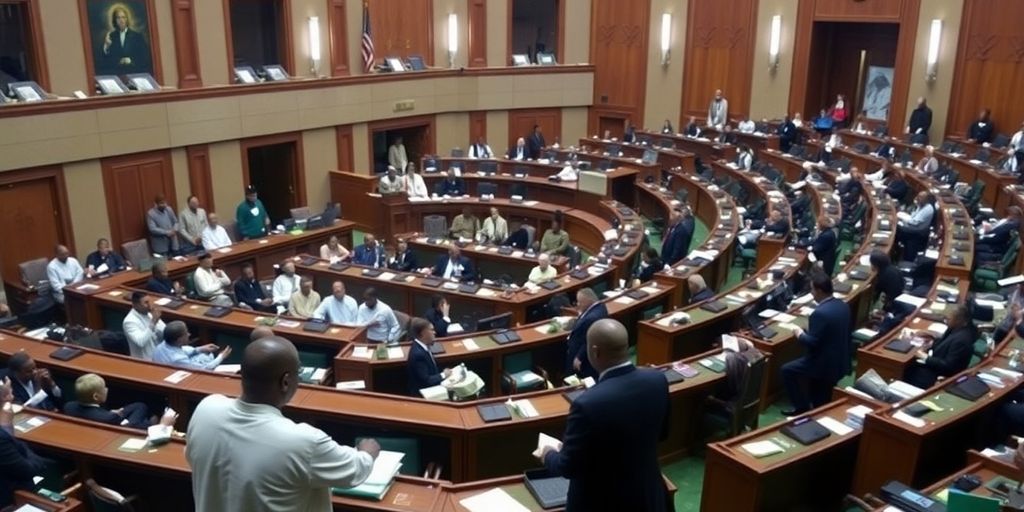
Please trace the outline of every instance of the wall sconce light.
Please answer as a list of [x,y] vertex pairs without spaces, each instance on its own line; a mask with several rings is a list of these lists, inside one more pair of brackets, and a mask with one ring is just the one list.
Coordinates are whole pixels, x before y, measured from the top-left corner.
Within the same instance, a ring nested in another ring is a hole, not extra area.
[[661,61],[662,66],[667,67],[670,61],[670,51],[672,15],[666,12],[662,14],[660,39]]
[[455,66],[455,56],[458,50],[458,21],[457,14],[451,12],[448,16],[448,47],[449,67],[454,68]]
[[931,30],[929,40],[926,68],[926,80],[933,83],[937,77],[937,67],[942,28],[942,20],[938,19],[933,19],[931,25]]
[[777,69],[779,62],[781,38],[781,15],[774,15],[771,20],[770,30],[769,53],[769,63],[771,70]]
[[320,30],[318,17],[314,16],[308,18],[308,27],[309,47],[313,77],[318,77],[321,57],[320,46]]

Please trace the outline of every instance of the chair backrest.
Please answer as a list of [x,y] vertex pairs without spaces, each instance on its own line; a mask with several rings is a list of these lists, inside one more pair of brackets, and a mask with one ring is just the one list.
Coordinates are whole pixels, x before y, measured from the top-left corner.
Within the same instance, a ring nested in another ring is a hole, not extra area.
[[48,259],[44,257],[23,262],[18,264],[20,275],[23,282],[26,286],[38,288],[42,286],[48,287],[47,274],[46,268],[48,263]]
[[1016,262],[1018,253],[1021,246],[1021,244],[1018,230],[1012,230],[1010,233],[1011,240],[1009,246],[1002,259],[1002,268],[1007,270]]
[[991,145],[996,148],[1003,148],[1007,147],[1011,140],[1009,136],[1003,133],[998,133],[995,137]]
[[409,326],[411,318],[407,313],[400,311],[393,311],[399,325],[399,335],[397,340],[391,340],[394,341],[402,341],[406,339]]
[[528,237],[527,242],[527,247],[531,246],[536,238],[536,227],[532,225],[524,223],[522,226],[527,232]]
[[570,268],[574,268],[581,264],[582,256],[582,252],[579,247],[574,245],[570,245],[568,250],[569,266]]
[[431,237],[437,236],[444,237],[447,233],[447,218],[442,215],[434,214],[430,215],[424,216],[424,232]]
[[89,479],[85,482],[91,507],[94,512],[135,512],[130,502],[132,498],[126,498],[115,491],[99,485],[93,479]]
[[229,221],[224,221],[220,223],[225,230],[229,237],[233,242],[237,241],[241,238],[237,230],[237,221],[233,219]]
[[497,191],[497,186],[495,183],[487,182],[480,182],[477,186],[477,191],[479,196],[488,195],[495,195]]
[[510,195],[521,196],[524,200],[528,198],[527,187],[526,183],[513,183],[510,188]]
[[759,413],[760,392],[763,382],[764,373],[768,357],[763,354],[754,354],[752,359],[748,361],[748,367],[740,388],[740,392],[733,404],[733,434],[737,435],[743,432],[744,427],[748,426],[755,429]]
[[152,259],[149,243],[147,239],[138,239],[122,243],[122,253],[126,260],[132,265],[136,267],[141,266],[144,260]]
[[311,215],[310,207],[306,206],[301,207],[293,208],[290,209],[290,214],[293,219],[298,220],[308,219]]

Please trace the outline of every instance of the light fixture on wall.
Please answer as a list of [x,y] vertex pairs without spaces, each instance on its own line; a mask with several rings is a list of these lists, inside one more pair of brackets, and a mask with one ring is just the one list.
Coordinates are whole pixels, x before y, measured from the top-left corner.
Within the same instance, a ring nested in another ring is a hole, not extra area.
[[318,17],[314,16],[308,18],[308,27],[309,49],[313,76],[318,78],[321,57],[320,46],[320,30]]
[[662,66],[667,67],[670,61],[670,52],[672,15],[666,12],[662,14],[660,39],[661,61]]
[[771,20],[770,30],[769,53],[769,64],[772,71],[776,70],[778,66],[779,62],[781,39],[781,15],[774,15]]
[[458,50],[458,19],[457,14],[451,12],[448,16],[448,43],[447,50],[448,48],[449,67],[455,68],[455,56]]
[[926,80],[933,83],[937,77],[937,67],[942,28],[942,20],[938,19],[933,19],[931,25],[931,30],[929,40],[926,68]]

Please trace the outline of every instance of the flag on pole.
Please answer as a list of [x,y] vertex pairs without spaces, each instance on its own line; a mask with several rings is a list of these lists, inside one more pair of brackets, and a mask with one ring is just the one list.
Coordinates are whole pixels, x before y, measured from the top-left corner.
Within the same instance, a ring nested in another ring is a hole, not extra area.
[[361,44],[361,50],[363,62],[363,69],[364,73],[370,73],[374,66],[375,57],[374,54],[374,46],[371,33],[368,3],[363,1],[363,20]]

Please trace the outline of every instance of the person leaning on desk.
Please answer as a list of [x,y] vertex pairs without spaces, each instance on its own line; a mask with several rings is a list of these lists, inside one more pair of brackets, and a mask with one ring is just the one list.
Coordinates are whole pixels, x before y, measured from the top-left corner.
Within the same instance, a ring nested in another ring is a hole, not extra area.
[[31,491],[34,487],[33,478],[44,471],[49,461],[36,455],[27,444],[16,438],[16,431],[13,424],[14,414],[13,410],[14,400],[11,380],[3,377],[0,381],[0,507],[5,507],[13,503],[13,495],[16,490],[22,490]]
[[[935,384],[939,377],[950,377],[966,369],[970,365],[974,344],[977,339],[977,331],[971,320],[966,306],[961,304],[947,306],[946,321],[947,330],[942,337],[916,352],[914,362],[906,369],[903,381],[923,389],[929,388]],[[917,335],[932,339],[933,335],[927,331],[921,331]]]

